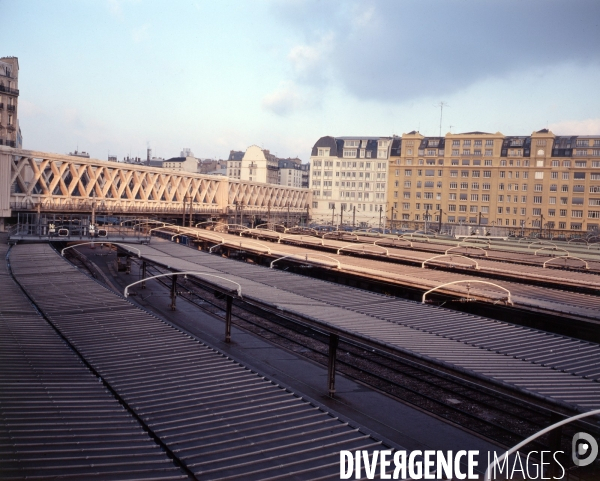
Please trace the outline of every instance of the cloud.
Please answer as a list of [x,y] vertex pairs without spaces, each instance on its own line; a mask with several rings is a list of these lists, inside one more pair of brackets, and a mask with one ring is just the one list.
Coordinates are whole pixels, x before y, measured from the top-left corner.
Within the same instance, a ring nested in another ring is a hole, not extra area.
[[290,27],[292,31],[305,37],[307,41],[291,50],[288,56],[295,82],[307,82],[313,74],[326,70],[330,81],[340,85],[357,98],[384,101],[404,101],[415,97],[449,95],[489,78],[500,78],[534,69],[554,68],[568,62],[582,66],[600,65],[600,31],[597,20],[600,16],[600,3],[596,0],[580,0],[576,5],[560,0],[489,0],[484,2],[477,0],[405,0],[401,2],[393,0],[351,1],[333,4],[337,7],[334,12],[320,5],[334,3],[296,0],[285,6],[278,0],[272,4],[273,9]]
[[589,118],[591,119],[579,120],[570,120],[549,124],[549,128],[555,135],[598,135],[600,132],[600,118]]
[[323,36],[316,42],[311,45],[307,44],[298,45],[292,48],[288,55],[288,59],[291,64],[297,79],[310,83],[321,82],[325,80],[328,71],[327,62],[334,49],[334,37],[332,33]]
[[295,111],[304,107],[305,105],[305,99],[296,85],[292,83],[282,84],[278,89],[264,97],[262,101],[262,105],[263,109],[270,111],[280,116],[287,116]]
[[132,39],[135,43],[140,43],[144,41],[149,39],[150,23],[145,24],[140,26],[133,29],[131,33]]

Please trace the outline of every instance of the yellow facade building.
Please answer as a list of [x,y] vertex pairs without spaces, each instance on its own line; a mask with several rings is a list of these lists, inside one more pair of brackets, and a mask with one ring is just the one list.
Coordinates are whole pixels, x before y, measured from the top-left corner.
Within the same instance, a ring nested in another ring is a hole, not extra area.
[[392,155],[389,160],[389,183],[387,203],[388,226],[424,229],[426,221],[437,228],[440,223],[446,226],[471,226],[471,230],[487,230],[491,227],[502,228],[502,234],[523,234],[538,230],[544,234],[573,233],[598,230],[600,223],[600,136],[557,136],[546,128],[526,136],[506,136],[500,133],[471,132],[458,134],[448,134],[444,137],[426,137],[417,132],[402,135],[399,155]]

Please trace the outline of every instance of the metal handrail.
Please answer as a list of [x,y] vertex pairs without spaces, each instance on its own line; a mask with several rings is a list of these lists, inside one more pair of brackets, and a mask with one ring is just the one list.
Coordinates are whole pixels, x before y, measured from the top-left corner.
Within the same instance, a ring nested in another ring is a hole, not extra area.
[[532,245],[538,244],[543,245],[551,245],[555,247],[557,247],[557,245],[551,242],[545,241],[537,241],[529,244],[527,248],[530,249]]
[[[172,225],[172,224],[160,221],[159,221],[149,220],[151,221],[140,222],[132,226],[132,229],[135,231],[137,227],[146,225],[155,224],[161,224],[163,225],[159,227],[164,227],[168,225]],[[141,227],[140,230],[141,232]]]
[[[212,233],[207,236],[206,235],[203,231],[202,233],[196,233],[196,235],[198,238],[202,238],[204,236],[209,237],[210,235],[214,235],[214,237],[218,237],[219,238],[221,243],[225,243],[226,242],[225,239],[217,234],[212,234]],[[207,239],[210,240],[214,240],[212,239]]]
[[466,244],[464,243],[483,243],[488,245],[488,247],[491,246],[491,241],[490,239],[472,238],[474,239],[465,238],[456,245],[459,246]]
[[453,256],[460,257],[464,258],[471,261],[475,263],[475,268],[476,270],[480,270],[479,264],[476,260],[462,255],[444,254],[445,255],[440,255],[434,256],[422,262],[422,264],[421,268],[425,268],[425,264],[428,262],[441,257],[449,257],[452,259]]
[[424,241],[429,243],[430,241],[430,239],[428,235],[424,234],[418,234],[417,236],[413,235],[416,233],[412,232],[414,233],[406,234],[402,234],[400,237],[404,239],[410,238],[411,242],[416,236],[417,239],[424,240]]
[[194,226],[194,228],[196,228],[200,225],[205,224],[216,224],[219,222],[213,221],[205,221],[197,223]]
[[426,298],[427,294],[428,294],[441,288],[446,286],[455,284],[460,283],[466,283],[464,282],[470,283],[472,282],[492,285],[501,289],[508,292],[507,303],[514,305],[511,299],[511,294],[509,290],[503,287],[493,283],[487,281],[483,281],[474,279],[464,279],[466,280],[461,280],[445,283],[434,288],[424,293],[422,297],[422,302],[424,305]]
[[544,246],[546,247],[541,247],[541,248],[534,251],[534,256],[535,254],[537,257],[537,253],[544,250],[561,251],[566,252],[568,256],[569,255],[570,255],[569,251],[563,248],[555,246],[554,247]]
[[[267,254],[271,255],[271,249],[270,247],[260,243],[252,241],[244,241],[247,243],[258,245],[267,249]],[[243,248],[242,242],[240,240],[239,244],[240,248]]]
[[547,427],[522,441],[504,453],[499,458],[495,458],[488,466],[484,475],[484,481],[491,481],[491,469],[498,463],[532,441],[556,428],[580,419],[591,416],[600,414],[600,409],[597,409],[573,416],[558,422]]
[[464,248],[468,250],[469,248],[473,249],[477,249],[481,250],[484,254],[485,257],[488,257],[488,251],[480,247],[474,246],[463,246],[457,245],[452,247],[451,247],[446,250],[445,253],[447,255],[449,251],[454,250],[452,249]]
[[125,244],[115,242],[103,241],[92,241],[90,242],[84,242],[80,243],[70,246],[66,247],[61,250],[61,256],[65,257],[64,256],[64,252],[69,249],[77,247],[82,245],[89,244],[102,244],[100,245],[106,244],[123,246],[129,248],[134,249],[136,250],[138,254],[138,258],[141,257],[141,250],[135,247]]
[[[156,227],[149,230],[148,234],[149,234],[150,236],[153,231],[167,228],[167,226],[158,226],[160,227]],[[177,227],[177,231],[179,232],[179,226],[174,225],[172,224],[168,224],[174,227]],[[169,231],[164,231],[162,232],[166,232],[170,233]]]
[[[340,251],[347,249],[351,247],[362,247],[362,252],[365,253],[365,246],[370,245],[371,244],[349,244],[347,245],[342,247],[337,250],[336,254],[340,254]],[[382,246],[375,245],[375,247],[378,247],[384,250],[386,256],[389,256],[389,250],[386,248]]]
[[[413,245],[412,241],[399,237],[396,238],[398,239],[392,239],[391,238],[393,246],[396,240],[400,240],[408,242],[410,247],[411,247],[412,249]],[[391,239],[379,239],[375,241],[374,240],[373,245],[377,245],[377,242],[389,241]]]
[[569,240],[568,239],[567,244],[570,244],[572,242],[579,242],[577,241],[584,242],[587,246],[588,242],[586,239],[582,238],[573,238]]
[[[277,243],[281,243],[281,240],[283,240],[291,238],[297,238],[301,241],[304,237],[311,238],[315,238],[315,236],[302,235],[298,236],[297,234],[292,234],[288,236],[280,237]],[[316,239],[319,239],[321,243],[320,245],[323,246],[325,245],[323,239],[319,237],[316,237]]]
[[[309,255],[314,256],[320,256],[325,257],[334,261],[337,262],[337,267],[340,271],[341,269],[341,263],[336,259],[326,255],[317,253],[310,252],[310,253],[306,252],[308,253],[304,253],[305,257],[305,261],[309,262],[308,261],[308,257]],[[301,253],[297,253],[299,254],[292,254],[281,257],[274,260],[270,263],[270,268],[273,268],[274,264],[278,261],[287,258],[293,258],[293,257],[297,258],[302,255]]]
[[559,256],[553,257],[549,259],[543,263],[543,268],[546,268],[547,263],[557,259],[565,259],[565,266],[566,264],[566,260],[569,259],[576,259],[582,261],[585,265],[585,269],[589,269],[589,265],[588,262],[581,258],[568,254],[567,256]]
[[162,277],[172,276],[177,275],[181,275],[185,276],[190,275],[201,275],[205,276],[218,278],[232,283],[237,285],[237,294],[241,299],[242,295],[242,290],[240,284],[227,278],[220,276],[203,272],[195,271],[184,271],[182,272],[177,272],[162,274],[150,277],[147,277],[143,279],[130,284],[125,287],[124,292],[124,297],[127,298],[128,294],[129,288],[137,284],[150,280]]

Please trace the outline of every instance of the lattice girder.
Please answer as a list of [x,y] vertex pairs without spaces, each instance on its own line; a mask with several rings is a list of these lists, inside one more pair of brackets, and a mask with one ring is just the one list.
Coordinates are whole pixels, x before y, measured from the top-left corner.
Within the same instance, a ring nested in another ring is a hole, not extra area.
[[0,146],[0,162],[10,163],[10,183],[3,184],[11,186],[10,203],[17,205],[26,204],[25,209],[38,205],[43,207],[80,206],[82,210],[93,204],[111,209],[135,209],[139,211],[165,208],[175,210],[182,209],[184,200],[192,201],[194,208],[208,208],[224,213],[236,203],[264,212],[271,208],[285,208],[289,205],[291,212],[305,211],[311,193],[307,189],[288,188],[277,185],[254,183],[207,175],[168,171],[158,168],[14,149]]

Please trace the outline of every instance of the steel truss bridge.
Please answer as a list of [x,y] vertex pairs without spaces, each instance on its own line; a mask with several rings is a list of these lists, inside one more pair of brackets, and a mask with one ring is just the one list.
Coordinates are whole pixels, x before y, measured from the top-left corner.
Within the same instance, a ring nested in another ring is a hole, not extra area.
[[310,203],[310,191],[305,189],[235,180],[225,177],[173,171],[146,166],[17,149],[0,146],[0,219],[10,217],[15,212],[101,212],[127,214],[173,214],[185,212],[192,214],[203,214],[227,216],[243,210],[244,215],[278,215],[307,216]]

